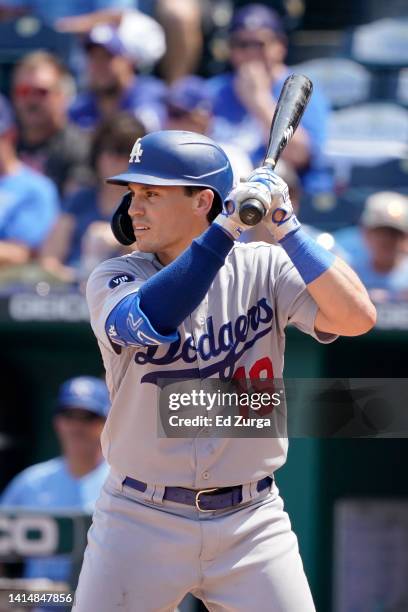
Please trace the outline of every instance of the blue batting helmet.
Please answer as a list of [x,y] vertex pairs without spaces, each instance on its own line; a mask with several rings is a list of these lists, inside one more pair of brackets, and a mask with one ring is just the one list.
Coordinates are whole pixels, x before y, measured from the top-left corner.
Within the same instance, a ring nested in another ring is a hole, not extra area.
[[[228,157],[221,147],[208,137],[193,132],[173,130],[165,130],[151,133],[137,140],[131,152],[127,172],[108,178],[107,182],[125,186],[132,182],[149,185],[168,186],[194,186],[208,188],[214,191],[216,204],[220,212],[223,202],[232,188],[233,182],[233,173]],[[135,240],[128,213],[132,195],[126,193],[112,219],[112,229],[115,236],[122,244],[132,244]]]

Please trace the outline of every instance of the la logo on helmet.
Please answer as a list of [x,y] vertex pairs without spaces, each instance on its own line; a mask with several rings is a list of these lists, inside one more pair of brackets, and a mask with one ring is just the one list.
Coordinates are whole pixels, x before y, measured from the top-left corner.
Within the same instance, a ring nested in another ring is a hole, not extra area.
[[143,153],[143,150],[140,142],[141,138],[138,138],[133,147],[130,155],[129,162],[130,163],[134,163],[132,162],[138,163],[141,161],[141,157]]

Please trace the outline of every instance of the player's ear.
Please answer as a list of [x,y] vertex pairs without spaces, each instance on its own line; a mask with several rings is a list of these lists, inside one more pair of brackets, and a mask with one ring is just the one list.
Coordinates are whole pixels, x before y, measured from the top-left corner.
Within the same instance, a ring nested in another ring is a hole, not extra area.
[[213,203],[214,197],[214,192],[210,189],[206,188],[200,190],[196,195],[193,206],[194,211],[200,216],[206,217],[211,209]]

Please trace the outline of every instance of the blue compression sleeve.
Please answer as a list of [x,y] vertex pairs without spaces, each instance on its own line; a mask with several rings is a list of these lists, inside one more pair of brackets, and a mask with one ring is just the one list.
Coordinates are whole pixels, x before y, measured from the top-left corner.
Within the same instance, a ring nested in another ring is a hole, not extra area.
[[140,308],[154,329],[161,334],[166,335],[175,331],[185,318],[200,304],[207,292],[219,269],[223,266],[226,257],[234,243],[233,239],[221,228],[216,225],[212,225],[199,237],[174,261],[144,283],[138,293],[140,297]]
[[175,333],[165,336],[157,332],[151,325],[149,321],[139,307],[140,295],[132,293],[119,302],[111,312],[106,321],[105,330],[112,343],[122,346],[152,346],[164,343],[171,343],[177,340],[179,336],[177,330]]
[[304,281],[307,284],[313,281],[330,268],[335,259],[334,255],[316,242],[306,232],[301,229],[289,234],[282,239],[280,243],[287,253]]

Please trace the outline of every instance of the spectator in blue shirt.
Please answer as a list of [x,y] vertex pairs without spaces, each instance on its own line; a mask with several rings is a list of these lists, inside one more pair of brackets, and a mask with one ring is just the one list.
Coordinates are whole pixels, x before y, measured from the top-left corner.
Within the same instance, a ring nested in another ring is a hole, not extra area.
[[408,300],[408,256],[404,251],[404,244],[408,236],[408,198],[396,192],[377,192],[366,200],[359,227],[351,231],[342,230],[335,234],[341,245],[348,253],[348,260],[350,264],[357,273],[375,301],[400,300]]
[[72,105],[70,112],[70,119],[84,129],[92,129],[103,119],[109,119],[114,120],[116,113],[121,110],[133,113],[144,125],[147,131],[159,129],[164,115],[163,100],[165,93],[165,86],[160,80],[152,76],[136,75],[134,71],[133,59],[119,36],[116,28],[107,24],[99,24],[92,29],[84,42],[87,60],[87,89],[78,94]]
[[[211,95],[206,87],[206,79],[193,75],[189,75],[174,82],[169,88],[166,98],[166,116],[165,129],[184,130],[201,133],[207,135],[211,132],[213,120],[212,103]],[[217,141],[228,156],[232,166],[235,181],[245,180],[253,169],[251,161],[246,153],[241,147],[228,143]]]
[[[287,52],[287,39],[280,19],[277,13],[264,5],[250,4],[238,10],[233,16],[229,31],[229,59],[233,70],[210,80],[209,84],[214,94],[214,108],[215,122],[212,136],[217,140],[242,145],[251,157],[254,165],[260,165],[264,155],[272,118],[282,86],[290,71],[284,62]],[[326,169],[322,151],[326,136],[327,104],[316,88],[300,125],[282,155],[296,170],[300,174],[304,189],[309,192],[326,191],[331,187],[330,175]]]
[[[54,427],[62,448],[62,456],[29,467],[15,477],[6,488],[0,499],[1,507],[18,507],[49,511],[59,509],[83,511],[91,514],[96,500],[108,473],[108,467],[102,457],[100,437],[110,405],[108,393],[105,383],[99,379],[87,376],[81,376],[66,381],[60,388],[55,410]],[[71,564],[69,558],[63,554],[58,556],[26,559],[23,575],[28,578],[48,578],[55,581],[70,581]]]
[[18,265],[27,263],[37,251],[48,234],[56,219],[59,211],[59,204],[57,191],[51,180],[31,170],[18,159],[16,152],[16,142],[17,134],[13,115],[10,105],[4,97],[0,95],[0,267],[10,265]]

